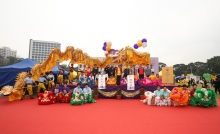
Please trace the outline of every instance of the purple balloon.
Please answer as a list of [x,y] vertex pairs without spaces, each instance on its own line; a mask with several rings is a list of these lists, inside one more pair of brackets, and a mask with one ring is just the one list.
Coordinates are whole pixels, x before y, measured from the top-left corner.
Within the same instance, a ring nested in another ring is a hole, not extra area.
[[138,49],[138,45],[136,44],[134,44],[134,48],[137,49]]
[[102,49],[105,51],[106,51],[106,45],[105,47],[104,45]]
[[143,38],[142,41],[142,43],[147,42],[147,39]]
[[104,46],[108,45],[106,44],[108,43],[104,42]]

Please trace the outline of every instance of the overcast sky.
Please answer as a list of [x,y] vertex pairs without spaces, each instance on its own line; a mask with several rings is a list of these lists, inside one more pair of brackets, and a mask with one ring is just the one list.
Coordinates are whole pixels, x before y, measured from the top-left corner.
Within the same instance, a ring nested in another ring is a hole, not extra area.
[[200,61],[204,62],[208,59],[214,56],[219,55],[220,51],[220,0],[77,0],[0,0],[0,46],[7,46],[17,51],[18,56],[28,58],[29,39],[60,42],[62,46],[62,51],[64,51],[66,46],[73,46],[76,48],[80,48],[91,56],[98,57],[103,57],[104,53],[102,49],[103,43],[108,40],[112,41],[112,49],[120,49],[126,46],[133,46],[139,39],[146,38],[148,41],[148,46],[145,48],[139,48],[138,51],[146,51],[150,53],[152,57],[159,57],[159,61],[172,65],[178,63],[183,63],[187,64],[191,62]]

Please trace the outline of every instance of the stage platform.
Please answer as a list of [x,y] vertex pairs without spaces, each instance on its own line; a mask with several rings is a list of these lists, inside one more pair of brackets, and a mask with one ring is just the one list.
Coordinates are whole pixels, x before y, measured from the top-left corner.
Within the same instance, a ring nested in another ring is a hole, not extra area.
[[[98,90],[99,94],[99,98],[116,98],[116,93],[117,89],[121,89],[122,94],[121,94],[122,96],[120,97],[124,98],[128,98],[135,99],[140,97],[140,89],[144,89],[146,91],[150,91],[152,92],[156,90],[157,86],[147,86],[139,85],[135,85],[135,90],[127,90],[127,86],[106,86],[106,89],[98,89],[98,86],[96,85],[92,86],[88,86],[93,90]],[[174,85],[167,85],[166,87],[170,90],[171,90],[175,87],[177,86]],[[69,85],[67,86],[71,89],[73,89],[77,86],[75,85]],[[82,90],[84,87],[85,86],[81,86]],[[162,86],[161,87],[162,89]]]

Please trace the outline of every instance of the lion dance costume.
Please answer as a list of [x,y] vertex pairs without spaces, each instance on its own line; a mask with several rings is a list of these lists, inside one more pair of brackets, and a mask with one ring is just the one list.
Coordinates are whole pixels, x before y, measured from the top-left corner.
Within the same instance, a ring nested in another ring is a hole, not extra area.
[[188,94],[186,94],[186,93],[182,91],[182,88],[176,87],[174,88],[173,88],[170,94],[170,98],[172,101],[173,106],[186,106],[188,102],[189,98]]
[[197,89],[194,95],[195,96],[191,98],[190,103],[191,106],[196,106],[200,105],[200,106],[208,108],[209,107],[215,107],[217,106],[216,95],[214,91],[210,89],[211,90],[208,90],[204,88],[200,89]]

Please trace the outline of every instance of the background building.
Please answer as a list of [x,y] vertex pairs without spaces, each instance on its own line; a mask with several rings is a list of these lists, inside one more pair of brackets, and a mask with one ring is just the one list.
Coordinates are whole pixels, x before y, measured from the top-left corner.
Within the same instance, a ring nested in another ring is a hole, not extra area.
[[30,39],[29,50],[29,59],[38,60],[36,61],[41,62],[45,61],[48,56],[53,48],[59,48],[60,50],[61,46],[61,43],[48,41],[44,41],[34,40]]
[[8,47],[0,47],[0,55],[5,59],[8,57],[16,57],[17,53],[17,51],[15,50],[13,50]]

